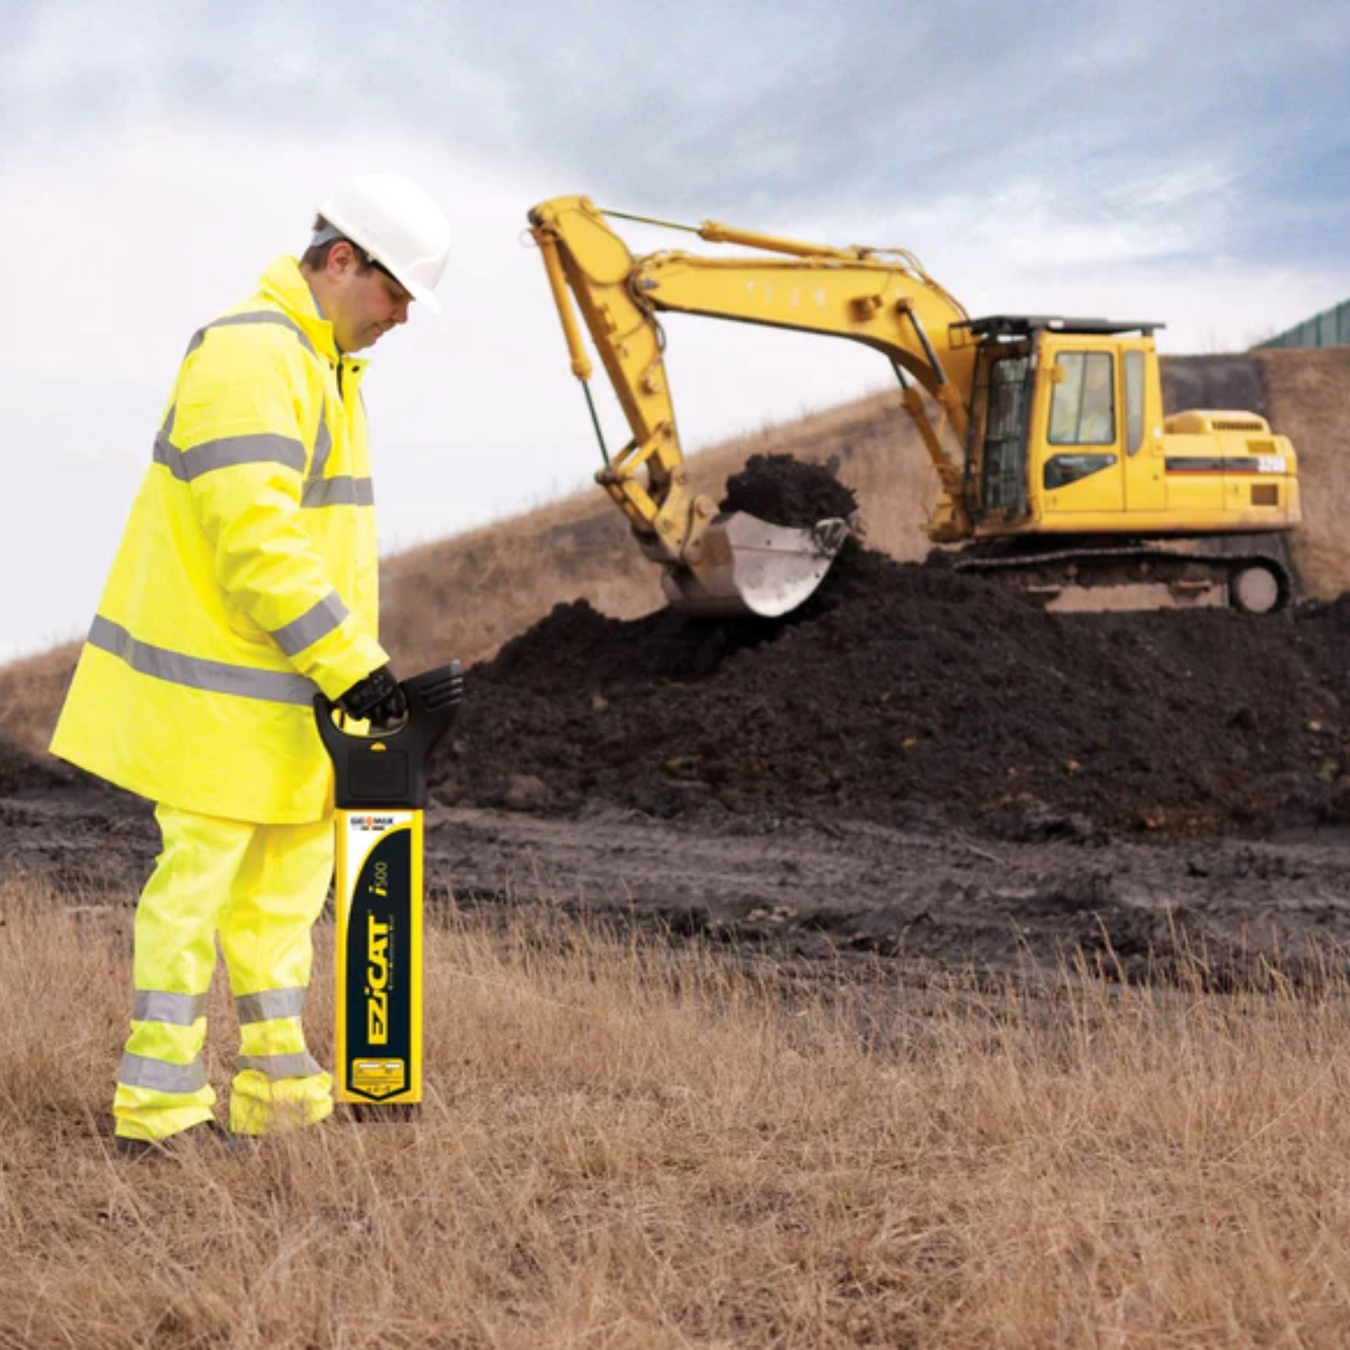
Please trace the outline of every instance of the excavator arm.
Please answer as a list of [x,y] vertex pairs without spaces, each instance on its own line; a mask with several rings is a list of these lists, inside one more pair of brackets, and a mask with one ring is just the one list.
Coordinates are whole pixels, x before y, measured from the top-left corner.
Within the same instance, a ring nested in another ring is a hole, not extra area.
[[[593,372],[576,324],[578,309],[627,419],[632,440],[596,477],[630,521],[645,554],[665,567],[668,595],[674,603],[729,612],[779,612],[800,603],[817,585],[844,536],[840,528],[819,529],[802,538],[779,538],[753,568],[733,568],[748,586],[726,576],[738,545],[769,536],[764,531],[718,521],[716,503],[691,492],[662,353],[663,339],[657,316],[662,311],[686,313],[853,339],[884,353],[906,386],[905,405],[918,426],[944,488],[935,523],[939,537],[966,538],[971,528],[961,503],[961,471],[928,417],[920,387],[937,401],[958,442],[964,442],[975,354],[974,342],[962,340],[965,310],[906,253],[814,245],[706,222],[696,233],[705,240],[754,248],[759,255],[723,259],[666,251],[636,259],[588,198],[566,197],[543,202],[530,213],[533,236],[540,247],[570,352],[573,373],[585,383]],[[790,603],[767,611],[751,593],[767,575],[793,573],[792,557],[813,560],[815,575],[786,587]],[[706,604],[710,581],[719,604]]]

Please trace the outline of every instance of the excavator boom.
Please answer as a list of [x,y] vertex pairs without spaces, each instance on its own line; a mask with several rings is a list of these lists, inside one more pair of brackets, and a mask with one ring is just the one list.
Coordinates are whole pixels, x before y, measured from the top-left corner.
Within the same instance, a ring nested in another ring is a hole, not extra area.
[[[937,400],[958,438],[965,434],[965,395],[973,369],[974,349],[948,347],[948,334],[967,314],[907,253],[814,245],[708,222],[696,232],[706,240],[757,249],[761,255],[723,259],[671,251],[635,258],[598,209],[584,196],[544,201],[529,214],[534,238],[539,244],[577,378],[586,383],[593,372],[576,320],[579,313],[628,421],[632,439],[596,477],[629,520],[644,554],[664,568],[663,585],[672,605],[701,612],[779,614],[800,605],[819,584],[848,532],[846,522],[827,520],[801,531],[746,517],[718,518],[716,503],[690,489],[664,362],[660,311],[679,312],[851,338],[879,350]],[[911,385],[906,396],[942,480],[952,518],[959,514],[960,471],[932,428],[917,389]]]

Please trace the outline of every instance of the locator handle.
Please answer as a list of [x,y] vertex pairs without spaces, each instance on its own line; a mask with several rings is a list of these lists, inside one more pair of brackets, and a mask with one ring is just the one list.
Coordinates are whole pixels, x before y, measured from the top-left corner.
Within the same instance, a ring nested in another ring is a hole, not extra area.
[[454,721],[463,698],[463,670],[458,660],[400,682],[409,706],[408,716],[396,726],[354,735],[338,725],[333,716],[338,706],[320,692],[313,699],[319,735],[334,765],[336,806],[345,809],[424,808],[427,802],[427,763],[431,752]]

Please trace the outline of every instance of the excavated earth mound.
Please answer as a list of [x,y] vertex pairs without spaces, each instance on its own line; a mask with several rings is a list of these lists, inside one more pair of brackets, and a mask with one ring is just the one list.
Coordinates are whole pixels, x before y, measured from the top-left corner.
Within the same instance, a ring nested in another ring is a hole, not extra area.
[[[899,823],[938,816],[957,819],[1016,840],[1095,830],[1262,833],[1288,824],[1350,821],[1344,698],[1350,658],[1350,600],[1262,618],[1218,610],[1047,615],[985,580],[956,575],[938,559],[924,566],[900,564],[853,542],[815,598],[788,622],[699,623],[665,611],[628,623],[605,618],[584,602],[562,606],[471,674],[465,717],[432,771],[442,801],[563,812],[597,799],[664,818],[738,812]],[[728,502],[789,524],[805,523],[794,503],[847,515],[850,494],[819,467],[771,457],[752,466],[761,483],[729,483]]]

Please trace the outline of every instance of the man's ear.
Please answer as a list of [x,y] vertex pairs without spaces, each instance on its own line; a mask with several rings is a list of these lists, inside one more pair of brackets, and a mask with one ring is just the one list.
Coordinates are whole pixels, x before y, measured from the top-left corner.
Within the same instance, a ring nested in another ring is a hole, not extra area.
[[348,240],[338,240],[331,248],[328,256],[326,272],[333,281],[340,281],[357,270],[357,255],[354,247]]

